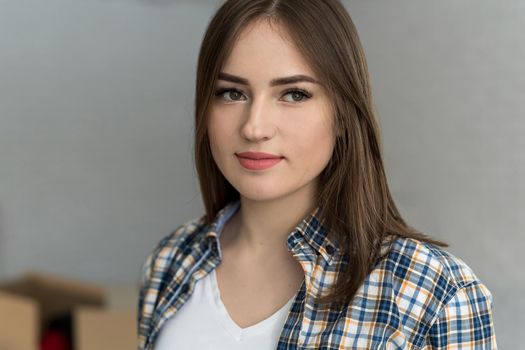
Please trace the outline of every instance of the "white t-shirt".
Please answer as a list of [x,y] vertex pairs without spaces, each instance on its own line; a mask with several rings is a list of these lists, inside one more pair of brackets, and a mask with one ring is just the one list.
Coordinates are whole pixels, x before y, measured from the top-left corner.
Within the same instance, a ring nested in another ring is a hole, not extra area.
[[295,295],[275,313],[258,323],[246,328],[240,328],[229,315],[220,297],[215,269],[196,283],[193,294],[180,309],[164,325],[155,344],[154,350],[187,350],[194,349],[205,350],[209,349],[218,350],[247,350],[272,350],[276,349],[280,335],[290,309],[295,298]]

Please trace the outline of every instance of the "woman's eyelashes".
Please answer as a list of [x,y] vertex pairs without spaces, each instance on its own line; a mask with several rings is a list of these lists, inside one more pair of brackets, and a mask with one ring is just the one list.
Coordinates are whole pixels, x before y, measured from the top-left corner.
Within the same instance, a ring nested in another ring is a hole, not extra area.
[[[284,102],[295,103],[299,103],[304,102],[309,99],[314,95],[307,90],[296,87],[285,90],[282,94]],[[247,99],[243,91],[235,88],[218,88],[215,93],[215,96],[227,102],[243,101]],[[288,96],[288,99],[283,97]]]

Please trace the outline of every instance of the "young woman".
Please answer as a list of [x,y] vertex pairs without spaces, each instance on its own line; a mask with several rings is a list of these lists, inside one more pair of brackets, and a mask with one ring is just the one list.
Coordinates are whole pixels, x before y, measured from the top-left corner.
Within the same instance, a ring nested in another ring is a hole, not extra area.
[[229,0],[219,9],[209,25],[200,50],[196,82],[195,157],[206,215],[183,224],[160,242],[144,263],[139,305],[139,349],[495,349],[491,294],[464,262],[441,249],[442,245],[406,225],[391,198],[384,172],[378,126],[375,116],[365,58],[354,25],[339,0]]

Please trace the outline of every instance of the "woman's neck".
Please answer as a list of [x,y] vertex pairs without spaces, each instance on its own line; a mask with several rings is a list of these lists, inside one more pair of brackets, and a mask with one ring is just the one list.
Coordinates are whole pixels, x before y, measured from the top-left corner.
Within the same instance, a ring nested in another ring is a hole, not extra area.
[[226,225],[222,244],[234,247],[238,251],[244,251],[252,255],[261,255],[274,254],[279,251],[288,254],[286,239],[299,222],[315,208],[314,193],[312,188],[304,188],[290,195],[268,201],[255,201],[241,196],[241,204],[239,209]]

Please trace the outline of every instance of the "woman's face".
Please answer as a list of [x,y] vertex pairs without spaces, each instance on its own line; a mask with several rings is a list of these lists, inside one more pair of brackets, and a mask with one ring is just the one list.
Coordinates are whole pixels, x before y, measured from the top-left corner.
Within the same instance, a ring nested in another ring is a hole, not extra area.
[[[316,83],[317,79],[297,49],[286,38],[283,27],[271,26],[266,21],[256,21],[244,29],[222,68],[208,116],[208,132],[213,158],[222,173],[243,198],[258,201],[278,199],[288,196],[297,200],[313,201],[319,175],[327,164],[332,154],[335,141],[329,97],[322,86]],[[266,155],[249,154],[245,152],[263,152],[279,158],[253,160],[258,157],[267,158]]]

